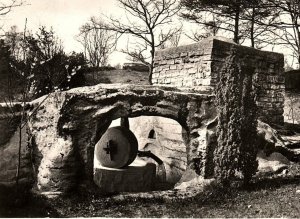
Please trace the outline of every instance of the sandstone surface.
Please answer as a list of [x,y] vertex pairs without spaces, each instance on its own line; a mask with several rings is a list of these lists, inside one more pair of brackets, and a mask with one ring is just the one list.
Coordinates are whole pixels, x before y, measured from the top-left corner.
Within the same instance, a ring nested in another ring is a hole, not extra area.
[[189,89],[179,89],[167,87],[123,85],[119,84],[107,85],[102,84],[98,86],[78,88],[63,92],[50,94],[41,104],[29,123],[30,130],[36,150],[34,155],[38,169],[37,174],[37,186],[40,191],[49,192],[68,191],[80,185],[93,183],[93,172],[94,150],[95,145],[114,119],[122,117],[135,117],[143,115],[152,116],[159,116],[171,118],[179,123],[187,132],[187,136],[184,140],[187,154],[187,166],[205,177],[207,171],[207,167],[210,151],[214,142],[207,133],[207,126],[216,119],[217,113],[214,104],[214,96],[205,93],[201,94]]

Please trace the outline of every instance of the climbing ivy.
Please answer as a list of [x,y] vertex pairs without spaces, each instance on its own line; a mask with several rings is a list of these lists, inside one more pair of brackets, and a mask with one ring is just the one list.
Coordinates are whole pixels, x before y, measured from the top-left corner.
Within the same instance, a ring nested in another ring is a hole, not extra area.
[[257,168],[256,154],[257,154],[256,136],[257,118],[257,108],[255,102],[255,89],[253,89],[252,78],[254,72],[246,68],[242,68],[236,55],[236,50],[232,48],[231,53],[228,57],[222,70],[220,76],[216,89],[217,108],[219,112],[217,129],[218,143],[215,153],[215,175],[218,180],[225,184],[236,177],[238,173],[242,173],[245,183],[249,182],[251,178],[255,173]]

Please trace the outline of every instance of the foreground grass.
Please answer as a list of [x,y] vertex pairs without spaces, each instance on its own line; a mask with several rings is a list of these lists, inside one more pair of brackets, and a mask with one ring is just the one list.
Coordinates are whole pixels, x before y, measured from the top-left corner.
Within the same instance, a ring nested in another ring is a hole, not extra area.
[[[300,195],[297,191],[300,187],[300,177],[289,178],[257,179],[255,183],[249,188],[233,188],[226,191],[217,189],[212,192],[205,193],[192,198],[182,200],[144,199],[131,199],[124,201],[114,201],[109,198],[90,194],[74,194],[67,197],[52,199],[47,199],[34,195],[28,195],[26,200],[2,204],[0,208],[0,217],[300,217]],[[6,199],[10,198],[7,195]]]

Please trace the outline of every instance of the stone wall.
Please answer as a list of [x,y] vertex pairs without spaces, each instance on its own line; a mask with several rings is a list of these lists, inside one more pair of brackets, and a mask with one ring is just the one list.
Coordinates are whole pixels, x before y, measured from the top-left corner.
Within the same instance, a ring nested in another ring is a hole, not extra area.
[[211,59],[212,44],[212,40],[207,40],[200,43],[194,44],[161,50],[155,53],[154,64],[154,68],[152,78],[152,84],[158,84],[169,85],[179,87],[194,87],[201,88],[204,90],[211,90],[213,78],[212,79],[211,69],[212,57]]
[[237,52],[240,66],[242,71],[246,71],[251,74],[258,90],[257,105],[259,109],[259,118],[263,121],[270,123],[283,124],[284,91],[285,87],[284,72],[284,58],[282,54],[267,52],[235,44],[219,38],[209,38],[201,42],[190,45],[161,50],[156,52],[154,61],[155,65],[153,75],[152,83],[156,85],[166,85],[180,87],[188,87],[200,90],[213,91],[219,78],[219,75],[226,59],[234,47]]

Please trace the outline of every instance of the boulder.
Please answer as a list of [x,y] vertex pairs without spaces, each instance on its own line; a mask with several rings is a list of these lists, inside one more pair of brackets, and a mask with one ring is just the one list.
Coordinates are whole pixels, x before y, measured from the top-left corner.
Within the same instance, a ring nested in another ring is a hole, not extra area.
[[273,153],[268,156],[268,160],[271,161],[276,161],[283,164],[288,165],[291,163],[285,156],[280,153],[276,152]]
[[295,142],[291,143],[290,141],[286,140],[279,134],[277,130],[273,128],[269,125],[259,120],[258,121],[257,131],[258,133],[258,140],[259,148],[269,155],[272,153],[276,152],[283,155],[287,160],[294,162],[299,162],[300,160],[300,153],[296,150],[294,150],[290,149],[291,145],[295,145]]
[[276,173],[280,173],[284,170],[288,169],[288,165],[290,164],[289,160],[281,154],[275,152],[270,155],[271,156],[266,156],[266,154],[262,151],[261,150],[258,154],[257,158],[258,162],[258,172],[261,173],[267,173],[271,174]]
[[189,190],[197,190],[197,192],[201,192],[206,190],[208,188],[215,185],[216,184],[216,180],[212,178],[210,179],[205,179],[205,178],[201,176],[198,176],[188,181],[180,183],[177,183],[174,188],[176,190],[186,191]]

